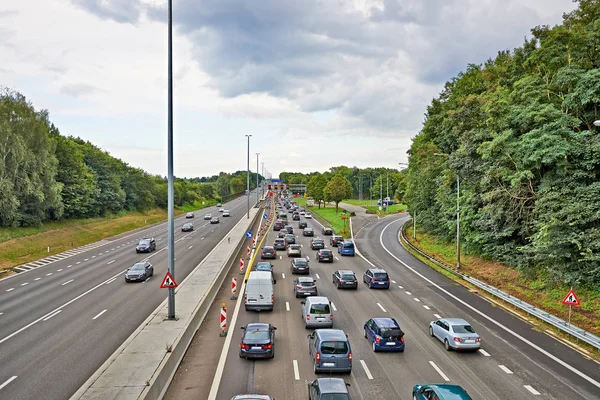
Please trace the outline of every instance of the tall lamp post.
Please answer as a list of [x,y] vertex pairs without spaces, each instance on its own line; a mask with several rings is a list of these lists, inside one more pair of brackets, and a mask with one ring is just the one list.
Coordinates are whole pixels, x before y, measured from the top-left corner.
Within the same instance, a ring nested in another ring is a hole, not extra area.
[[250,189],[249,191],[250,185],[249,187],[250,181],[249,158],[250,150],[250,137],[253,135],[245,135],[247,138],[247,143],[248,141],[247,148],[247,187],[246,191],[247,203],[247,219],[249,219],[250,199]]
[[[174,230],[174,184],[173,161],[173,73],[172,50],[172,0],[168,0],[168,271],[174,280],[175,276],[175,268],[174,261],[175,257]],[[168,314],[167,318],[170,320],[175,320],[175,292],[174,288],[168,288]]]
[[260,153],[256,153],[256,189],[257,195],[256,193],[257,200],[256,204],[258,205],[259,201],[259,157]]
[[261,183],[261,197],[264,197],[265,190],[265,183],[264,166],[264,162],[261,162],[261,178],[262,176]]
[[[457,216],[456,239],[457,266],[457,269],[460,269],[460,177],[457,170],[456,174],[457,190],[456,210]],[[432,153],[436,156],[449,157],[449,154],[437,153]]]

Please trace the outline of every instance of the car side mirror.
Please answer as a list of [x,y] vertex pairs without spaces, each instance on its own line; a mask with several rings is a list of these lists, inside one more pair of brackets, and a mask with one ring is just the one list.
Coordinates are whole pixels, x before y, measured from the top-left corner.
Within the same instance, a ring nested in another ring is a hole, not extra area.
[[351,384],[347,382],[344,384],[348,387],[352,386],[351,385]]
[[306,336],[308,337],[306,338],[311,339],[311,335],[310,334]]
[[305,305],[305,301],[301,301],[300,304]]
[[277,327],[273,327],[275,326],[271,327],[275,330],[277,330]]
[[240,327],[240,329],[245,330],[246,328],[247,327],[242,327],[244,326]]

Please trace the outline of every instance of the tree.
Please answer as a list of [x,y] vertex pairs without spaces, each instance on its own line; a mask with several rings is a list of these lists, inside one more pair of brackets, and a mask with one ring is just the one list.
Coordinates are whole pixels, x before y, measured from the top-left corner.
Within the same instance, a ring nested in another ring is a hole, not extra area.
[[231,178],[229,174],[223,172],[222,171],[216,181],[216,189],[219,196],[224,197],[230,194],[230,180]]
[[320,204],[325,198],[324,190],[327,185],[328,181],[326,177],[322,174],[318,174],[311,177],[307,185],[307,195],[313,198],[318,204],[318,208],[320,208]]
[[242,180],[241,176],[236,176],[231,178],[230,183],[230,190],[232,194],[234,194],[242,192],[246,190],[246,185],[247,187],[246,181]]
[[336,206],[336,213],[338,212],[338,208],[339,202],[352,196],[352,186],[349,180],[338,173],[328,182],[324,190],[324,195],[325,201],[331,201],[335,202]]

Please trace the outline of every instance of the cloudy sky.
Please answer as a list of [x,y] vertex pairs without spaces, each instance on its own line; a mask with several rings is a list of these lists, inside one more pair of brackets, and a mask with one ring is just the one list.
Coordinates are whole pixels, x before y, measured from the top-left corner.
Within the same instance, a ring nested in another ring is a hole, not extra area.
[[[534,25],[561,23],[562,15],[577,6],[569,0],[174,0],[174,119],[175,173],[179,176],[203,176],[246,169],[246,134],[250,134],[251,168],[255,170],[257,151],[266,169],[275,176],[282,171],[323,171],[335,165],[396,167],[407,160],[406,152],[421,126],[427,104],[442,90],[444,83],[471,63],[481,63],[501,50],[520,46]],[[46,108],[62,134],[84,138],[131,165],[165,176],[167,169],[167,27],[166,0],[22,0],[0,2],[0,85],[20,91],[38,108]]]

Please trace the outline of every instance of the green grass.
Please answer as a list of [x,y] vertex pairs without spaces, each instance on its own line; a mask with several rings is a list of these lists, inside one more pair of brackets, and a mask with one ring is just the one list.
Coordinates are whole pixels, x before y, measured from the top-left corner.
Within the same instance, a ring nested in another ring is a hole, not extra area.
[[184,212],[189,212],[208,207],[216,205],[218,201],[214,199],[209,199],[211,200],[200,201],[196,201],[193,203],[186,203],[182,206],[177,206],[176,209],[178,209]]
[[404,211],[407,209],[407,205],[401,204],[396,204],[388,207],[387,212],[379,211],[379,206],[377,206],[377,200],[375,199],[371,201],[368,199],[364,200],[351,199],[342,201],[345,203],[362,207],[368,210],[374,211],[377,215],[385,215]]
[[346,238],[350,238],[349,219],[342,220],[342,216],[350,216],[341,212],[343,208],[339,208],[339,212],[337,214],[334,206],[329,205],[326,207],[321,206],[320,210],[317,206],[309,207],[305,207],[306,203],[306,199],[298,197],[295,200],[300,206],[304,207],[314,215],[318,215],[321,221],[325,226],[329,225],[334,229],[335,233],[341,235]]

